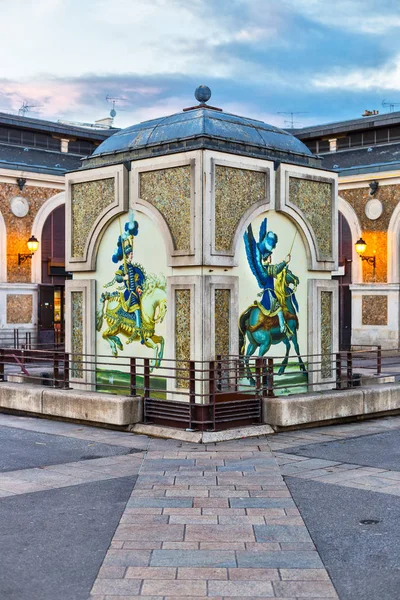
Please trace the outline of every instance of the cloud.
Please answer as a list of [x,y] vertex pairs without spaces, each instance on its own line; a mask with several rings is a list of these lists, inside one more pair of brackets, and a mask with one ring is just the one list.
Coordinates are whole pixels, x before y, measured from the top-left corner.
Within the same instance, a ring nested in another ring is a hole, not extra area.
[[328,27],[348,30],[377,36],[400,28],[400,17],[398,9],[398,3],[391,0],[337,0],[334,2],[328,2],[321,0],[284,0],[285,5],[310,20]]
[[335,69],[329,73],[318,75],[312,79],[311,84],[317,88],[326,90],[333,89],[339,89],[355,91],[386,90],[393,90],[400,91],[400,54],[385,64],[374,68],[358,68],[349,70],[341,69]]

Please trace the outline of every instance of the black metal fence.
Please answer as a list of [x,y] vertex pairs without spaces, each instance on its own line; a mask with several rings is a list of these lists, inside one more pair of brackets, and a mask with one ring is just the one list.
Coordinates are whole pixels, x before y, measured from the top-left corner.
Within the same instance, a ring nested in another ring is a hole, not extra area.
[[303,369],[294,357],[287,364],[284,357],[262,357],[246,359],[242,356],[218,356],[214,361],[180,361],[163,359],[160,365],[157,359],[135,357],[129,358],[70,354],[58,349],[0,348],[0,381],[22,381],[67,389],[84,383],[86,388],[97,392],[144,397],[144,422],[190,429],[216,430],[262,422],[262,398],[326,390],[345,390],[360,385],[362,376],[377,379],[391,372],[400,374],[400,354],[394,351],[383,351],[379,346],[331,354],[303,356]]

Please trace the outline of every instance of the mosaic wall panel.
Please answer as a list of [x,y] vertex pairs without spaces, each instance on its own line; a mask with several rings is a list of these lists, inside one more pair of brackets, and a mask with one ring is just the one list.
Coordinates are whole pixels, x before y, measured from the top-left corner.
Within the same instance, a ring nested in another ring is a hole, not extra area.
[[71,291],[71,310],[72,332],[71,343],[72,355],[72,360],[71,369],[72,377],[79,378],[83,378],[83,363],[82,358],[74,355],[81,355],[83,352],[83,331],[84,327],[83,320],[83,291]]
[[229,289],[215,289],[215,296],[214,328],[215,334],[215,356],[222,355],[228,355],[230,348],[230,295],[231,293]]
[[148,172],[140,173],[140,197],[156,207],[163,216],[167,223],[172,236],[175,249],[189,253],[191,248],[190,242],[191,222],[191,165],[164,169]]
[[362,229],[362,237],[366,241],[367,245],[366,255],[372,255],[376,253],[376,265],[375,274],[372,266],[363,261],[362,265],[364,282],[387,282],[387,231],[390,220],[394,210],[400,201],[400,187],[394,185],[380,186],[374,198],[378,199],[382,202],[383,208],[381,216],[375,220],[370,220],[365,213],[365,207],[367,203],[371,198],[369,195],[369,188],[361,188],[349,190],[341,190],[339,195],[352,206],[356,213]]
[[[60,192],[60,189],[25,186],[22,192],[16,184],[0,183],[0,211],[5,221],[7,236],[7,281],[14,283],[25,283],[31,281],[31,262],[29,259],[22,264],[18,266],[18,253],[28,253],[27,241],[31,235],[33,222],[39,209],[47,200]],[[21,196],[27,200],[29,204],[29,211],[27,215],[21,218],[17,217],[12,213],[10,206],[11,200],[17,196]]]
[[362,300],[362,325],[369,325],[384,326],[388,324],[388,297],[385,295],[363,295]]
[[6,319],[8,324],[16,324],[31,323],[32,321],[33,300],[32,295],[26,294],[7,294]]
[[71,187],[72,226],[71,254],[73,258],[79,258],[83,257],[86,243],[88,235],[98,216],[102,213],[104,209],[115,201],[115,183],[114,178],[108,178],[99,180],[73,184]]
[[332,374],[332,298],[332,292],[322,291],[321,294],[321,366],[321,372],[322,378],[329,378]]
[[289,177],[289,200],[291,204],[296,206],[302,213],[311,226],[314,234],[319,251],[320,260],[327,260],[332,258],[332,185],[328,183],[297,178],[293,177]]
[[[190,308],[191,292],[189,289],[175,289],[175,359],[178,361],[190,361],[190,345],[191,339],[190,337],[191,327]],[[187,377],[176,378],[176,383],[177,387],[189,387]],[[179,362],[179,368],[189,368],[189,362]]]
[[240,220],[245,212],[254,204],[262,200],[266,197],[266,174],[262,172],[216,165],[215,168],[215,251],[230,251],[236,230]]

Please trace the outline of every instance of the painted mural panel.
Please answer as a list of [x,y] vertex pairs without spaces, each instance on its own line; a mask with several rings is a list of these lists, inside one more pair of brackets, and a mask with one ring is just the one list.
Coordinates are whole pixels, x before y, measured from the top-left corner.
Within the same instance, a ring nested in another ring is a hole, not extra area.
[[333,297],[332,292],[322,291],[321,294],[321,317],[320,315],[321,323],[321,374],[324,379],[328,378],[332,376],[332,299]]
[[297,206],[312,227],[318,247],[321,260],[326,260],[331,259],[332,255],[332,184],[326,182],[307,179],[303,179],[296,177],[289,177],[289,199],[291,204]]
[[266,173],[247,169],[242,169],[217,165],[215,167],[215,247],[216,251],[230,251],[235,233],[240,220],[245,212],[254,204],[262,200],[266,197]]
[[[245,372],[244,383],[255,384],[251,357],[262,356],[275,358],[276,384],[281,388],[277,393],[287,393],[290,385],[302,386],[307,384],[306,366],[303,361],[302,354],[307,352],[307,265],[306,252],[301,238],[292,222],[280,214],[271,211],[258,217],[246,228],[239,250],[239,306],[240,310],[239,327],[239,354],[245,357]],[[292,392],[301,391],[300,387]]]
[[108,178],[99,180],[73,184],[71,188],[72,222],[71,245],[72,257],[79,258],[83,256],[85,247],[89,233],[97,218],[105,208],[113,202],[115,198],[114,186],[115,186],[114,178]]
[[140,197],[150,203],[158,209],[168,224],[172,235],[175,249],[189,253],[191,248],[191,165],[184,165],[186,166],[175,167],[140,173]]
[[222,355],[229,355],[230,351],[230,312],[231,290],[227,289],[215,289],[215,305],[214,318],[215,330],[214,334],[215,340],[215,356]]
[[166,250],[160,233],[152,220],[145,214],[131,211],[114,220],[107,229],[100,244],[97,261],[96,351],[98,367],[97,383],[106,387],[108,383],[117,384],[121,381],[121,389],[128,386],[129,378],[129,357],[149,358],[151,370],[158,374],[164,353],[166,333],[165,318],[167,306],[166,278],[170,271],[166,263]]
[[83,321],[83,291],[73,291],[71,294],[71,303],[72,307],[71,311],[72,329],[72,358],[71,373],[73,378],[83,378],[83,363],[82,359],[83,347],[83,332],[84,328]]
[[[191,289],[175,289],[175,357],[178,362],[178,366],[180,369],[189,367],[191,334],[191,316],[190,312],[191,300]],[[188,388],[188,381],[187,376],[176,377],[176,384],[178,388]]]

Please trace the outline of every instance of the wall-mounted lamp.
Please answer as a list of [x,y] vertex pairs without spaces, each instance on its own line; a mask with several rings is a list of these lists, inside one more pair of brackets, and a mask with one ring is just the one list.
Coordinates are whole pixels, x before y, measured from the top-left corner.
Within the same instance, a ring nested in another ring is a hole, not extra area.
[[30,254],[18,254],[18,265],[20,265],[24,263],[28,258],[32,258],[34,254],[38,249],[39,245],[39,241],[32,235],[29,239],[27,243],[28,249],[30,250]]
[[26,183],[26,179],[24,178],[17,178],[17,184],[20,190],[22,191]]
[[370,189],[369,194],[370,196],[374,196],[376,193],[379,187],[379,182],[375,180],[368,184]]
[[356,250],[362,261],[366,260],[368,264],[372,265],[375,270],[376,264],[376,256],[365,256],[364,253],[366,249],[367,245],[365,241],[361,238],[355,243]]

